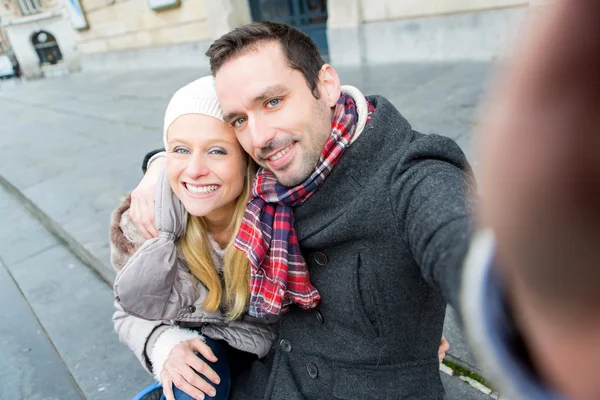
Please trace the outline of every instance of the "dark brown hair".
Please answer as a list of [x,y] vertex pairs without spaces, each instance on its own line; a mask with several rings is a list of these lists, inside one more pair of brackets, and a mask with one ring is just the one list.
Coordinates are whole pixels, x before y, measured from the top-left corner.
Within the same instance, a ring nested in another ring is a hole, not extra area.
[[210,47],[206,54],[210,59],[211,72],[214,76],[224,63],[248,50],[256,50],[258,44],[272,41],[280,44],[290,68],[298,70],[303,74],[314,97],[318,99],[320,95],[318,89],[319,72],[324,62],[313,40],[307,35],[297,29],[285,24],[266,21],[260,21],[239,27],[217,39]]

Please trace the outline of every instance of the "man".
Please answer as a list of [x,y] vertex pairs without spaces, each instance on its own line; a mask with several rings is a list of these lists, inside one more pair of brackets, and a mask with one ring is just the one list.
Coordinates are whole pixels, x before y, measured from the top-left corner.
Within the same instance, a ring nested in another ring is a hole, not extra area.
[[[281,317],[279,337],[271,353],[234,384],[232,399],[309,399],[399,398],[442,399],[445,393],[439,376],[438,351],[447,301],[457,308],[462,266],[470,238],[474,179],[464,154],[450,138],[416,133],[393,105],[380,95],[366,98],[355,88],[342,88],[336,71],[322,60],[311,38],[286,25],[262,22],[238,28],[214,42],[208,52],[225,121],[233,127],[241,144],[259,165],[270,171],[281,185],[305,194],[293,207],[295,230],[312,281],[322,299],[318,307],[307,311],[294,306]],[[148,237],[157,234],[151,221],[139,216],[154,208],[143,192],[150,193],[162,166],[157,159],[133,195],[132,217]],[[330,148],[331,139],[339,133],[344,137]],[[354,117],[338,120],[338,111]]]

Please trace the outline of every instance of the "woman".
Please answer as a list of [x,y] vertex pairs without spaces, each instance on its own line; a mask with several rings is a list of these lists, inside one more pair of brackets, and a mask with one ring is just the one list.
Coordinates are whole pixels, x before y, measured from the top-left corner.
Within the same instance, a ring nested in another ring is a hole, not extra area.
[[203,398],[204,394],[220,399],[227,399],[231,378],[237,371],[227,360],[235,355],[235,367],[242,368],[254,359],[266,355],[275,336],[272,320],[251,318],[246,313],[250,290],[249,264],[245,254],[234,248],[235,235],[240,225],[255,173],[254,163],[238,144],[234,131],[222,121],[222,112],[217,101],[212,77],[204,77],[182,88],[171,99],[165,115],[164,137],[167,160],[166,173],[157,187],[155,198],[156,223],[160,236],[146,241],[128,217],[129,201],[122,204],[113,214],[111,230],[111,261],[118,272],[114,287],[117,310],[113,317],[115,328],[122,342],[130,347],[142,364],[163,386],[164,396],[167,400],[196,398]]

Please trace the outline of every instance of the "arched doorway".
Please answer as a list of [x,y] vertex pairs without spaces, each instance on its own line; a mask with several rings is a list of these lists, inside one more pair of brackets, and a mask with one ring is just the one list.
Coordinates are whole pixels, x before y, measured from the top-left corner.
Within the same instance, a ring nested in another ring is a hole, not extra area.
[[63,59],[63,57],[55,37],[47,31],[37,31],[31,37],[31,42],[39,58],[40,65],[48,64],[52,65],[56,64]]
[[249,0],[252,17],[254,21],[269,20],[269,21],[285,23],[295,27],[310,36],[315,42],[322,56],[326,59],[328,58],[327,27],[327,0]]

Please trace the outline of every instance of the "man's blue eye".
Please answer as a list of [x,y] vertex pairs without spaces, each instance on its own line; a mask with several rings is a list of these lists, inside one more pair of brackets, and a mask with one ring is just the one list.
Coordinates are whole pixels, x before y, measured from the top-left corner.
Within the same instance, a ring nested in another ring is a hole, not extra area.
[[236,128],[240,127],[246,120],[245,118],[239,118],[235,120],[234,120],[232,124],[233,127]]
[[267,104],[268,107],[271,108],[275,107],[280,103],[280,99],[271,99]]

